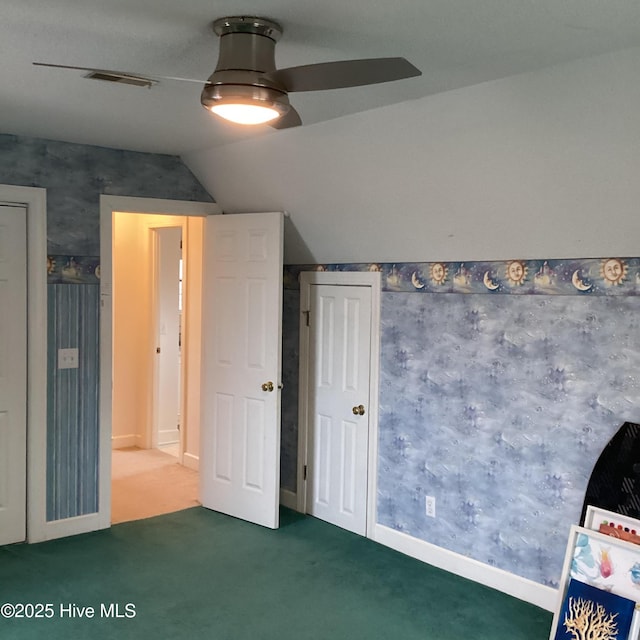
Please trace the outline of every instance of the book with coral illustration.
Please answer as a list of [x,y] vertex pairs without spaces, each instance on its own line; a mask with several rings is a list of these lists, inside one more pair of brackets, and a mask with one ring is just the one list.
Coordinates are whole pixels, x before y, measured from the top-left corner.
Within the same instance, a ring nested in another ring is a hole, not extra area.
[[555,640],[627,640],[628,638],[636,602],[571,578],[568,588],[560,613],[556,631]]

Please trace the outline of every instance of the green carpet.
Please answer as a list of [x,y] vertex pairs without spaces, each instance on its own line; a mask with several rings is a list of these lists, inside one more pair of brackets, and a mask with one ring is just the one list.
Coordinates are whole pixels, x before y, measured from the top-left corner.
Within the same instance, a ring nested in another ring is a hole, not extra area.
[[[333,639],[508,640],[547,640],[551,623],[551,613],[430,566],[318,520],[283,509],[281,528],[273,532],[199,507],[168,515],[114,526],[109,530],[33,545],[14,545],[0,548],[0,603],[51,603],[51,619],[0,619],[0,638],[10,640],[142,639],[245,640]],[[95,608],[95,618],[70,618],[71,606]],[[126,603],[135,604],[135,617],[104,617],[105,612],[127,614]]]

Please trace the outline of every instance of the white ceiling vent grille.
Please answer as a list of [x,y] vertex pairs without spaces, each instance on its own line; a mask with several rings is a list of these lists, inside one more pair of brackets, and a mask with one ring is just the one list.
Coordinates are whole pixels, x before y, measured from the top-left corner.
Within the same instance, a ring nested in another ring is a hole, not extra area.
[[107,82],[126,84],[141,87],[149,88],[158,83],[156,82],[158,81],[148,78],[121,73],[117,73],[104,71],[93,71],[83,77]]

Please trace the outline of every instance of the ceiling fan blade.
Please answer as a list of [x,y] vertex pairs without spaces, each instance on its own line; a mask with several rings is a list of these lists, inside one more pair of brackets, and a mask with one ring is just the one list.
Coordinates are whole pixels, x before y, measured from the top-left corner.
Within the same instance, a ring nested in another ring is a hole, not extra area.
[[168,76],[147,76],[140,74],[120,71],[86,67],[38,62],[32,62],[34,66],[74,70],[83,71],[117,77],[143,80],[154,84],[161,80],[166,80],[197,83],[202,85],[210,83],[207,80]]
[[158,83],[158,79],[132,73],[113,70],[83,67],[77,66],[48,63],[32,62],[34,66],[83,71],[88,72],[87,78],[103,80],[149,88]]
[[86,71],[105,71],[94,68],[90,68],[77,66],[64,65],[60,64],[37,62],[32,62],[32,65],[37,66],[45,67],[66,69]]
[[290,106],[289,110],[283,117],[279,118],[274,121],[267,123],[272,127],[276,129],[284,129],[299,126],[303,123],[297,111],[291,106]]
[[393,58],[379,58],[332,62],[307,65],[281,69],[265,74],[267,78],[277,83],[289,92],[297,92],[336,89],[382,83],[421,75],[421,71],[405,59],[401,57]]

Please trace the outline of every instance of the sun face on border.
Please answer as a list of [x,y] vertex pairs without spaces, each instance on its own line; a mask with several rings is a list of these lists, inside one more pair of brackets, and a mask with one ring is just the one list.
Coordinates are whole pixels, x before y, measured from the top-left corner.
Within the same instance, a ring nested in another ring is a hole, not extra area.
[[528,268],[524,262],[520,260],[515,260],[507,262],[505,273],[507,279],[512,286],[519,286],[523,284],[526,279],[528,272]]
[[447,279],[448,273],[448,269],[445,264],[440,262],[431,263],[429,269],[429,275],[430,279],[434,284],[439,285],[443,285]]
[[601,265],[600,274],[605,283],[610,286],[616,286],[620,285],[628,274],[628,265],[623,260],[616,258],[604,259]]

